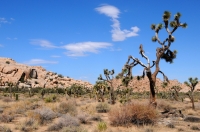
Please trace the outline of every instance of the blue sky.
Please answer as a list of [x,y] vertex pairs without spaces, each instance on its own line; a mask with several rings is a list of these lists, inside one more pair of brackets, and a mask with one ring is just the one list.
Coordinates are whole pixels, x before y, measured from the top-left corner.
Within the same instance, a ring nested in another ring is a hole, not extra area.
[[[151,37],[154,36],[154,31],[151,30],[150,25],[154,24],[162,23],[162,15],[165,10],[171,11],[172,16],[179,11],[182,15],[181,22],[185,22],[189,25],[186,29],[180,28],[174,33],[176,39],[169,49],[174,50],[175,48],[178,52],[177,57],[172,64],[167,63],[162,59],[160,65],[162,71],[167,75],[169,79],[176,79],[182,82],[189,79],[187,77],[198,77],[200,80],[200,64],[199,60],[200,54],[200,33],[200,17],[200,1],[196,0],[190,1],[170,0],[165,1],[125,0],[127,1],[120,0],[1,0],[0,5],[0,57],[7,57],[13,59],[20,63],[31,65],[40,65],[50,71],[56,72],[76,79],[89,81],[94,84],[98,76],[103,73],[103,69],[114,69],[116,74],[120,72],[127,59],[128,54],[138,58],[144,63],[147,61],[139,55],[139,45],[142,43],[146,54],[151,61],[156,60],[155,51],[160,45],[151,41]],[[133,75],[141,75],[143,68],[139,65],[133,68]],[[167,35],[166,31],[162,29],[159,34],[161,40],[165,39]],[[159,75],[158,77],[163,77]]]

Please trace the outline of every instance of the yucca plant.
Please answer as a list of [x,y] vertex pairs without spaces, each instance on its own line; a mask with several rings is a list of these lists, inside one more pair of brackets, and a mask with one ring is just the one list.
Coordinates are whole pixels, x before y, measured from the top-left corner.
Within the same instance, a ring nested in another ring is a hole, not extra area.
[[190,82],[186,81],[183,83],[190,88],[189,92],[186,94],[188,95],[190,99],[192,104],[192,108],[195,109],[194,100],[194,92],[195,88],[199,81],[198,82],[198,78],[193,78],[191,77],[188,79],[189,81]]

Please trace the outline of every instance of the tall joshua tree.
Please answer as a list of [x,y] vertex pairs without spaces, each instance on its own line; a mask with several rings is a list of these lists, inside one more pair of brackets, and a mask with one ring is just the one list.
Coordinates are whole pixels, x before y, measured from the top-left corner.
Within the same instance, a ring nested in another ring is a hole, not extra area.
[[109,92],[110,96],[110,102],[109,100],[110,104],[115,104],[114,89],[113,84],[112,80],[113,81],[114,70],[108,71],[108,69],[104,69],[104,74],[106,78],[107,79],[102,78],[102,76],[100,73],[100,77],[99,75],[98,80],[102,80],[110,84],[110,87],[108,87]]
[[198,83],[198,78],[194,78],[194,79],[191,77],[188,79],[189,81],[190,82],[186,81],[183,83],[188,86],[189,88],[190,86],[190,91],[186,94],[188,95],[190,99],[192,104],[192,108],[195,109],[194,102],[193,91],[194,93],[195,88]]
[[[150,104],[156,107],[157,106],[156,99],[155,84],[156,86],[156,78],[159,72],[160,73],[163,75],[165,83],[166,82],[168,82],[168,78],[167,77],[161,70],[159,64],[161,59],[163,59],[167,62],[172,63],[173,61],[176,57],[177,52],[176,50],[172,51],[170,49],[171,44],[174,42],[175,38],[176,37],[172,36],[175,31],[180,27],[184,28],[188,27],[186,23],[181,23],[179,19],[180,19],[181,15],[178,11],[178,13],[174,15],[174,18],[170,23],[169,20],[171,16],[171,13],[167,11],[165,11],[163,15],[163,22],[164,24],[161,23],[157,25],[153,24],[151,25],[151,29],[155,31],[155,36],[152,37],[152,41],[154,42],[158,42],[160,45],[161,46],[156,49],[156,59],[151,65],[148,56],[146,56],[143,47],[142,43],[139,48],[141,56],[147,60],[147,64],[142,63],[139,59],[132,57],[134,56],[129,56],[127,61],[124,67],[128,70],[127,76],[128,75],[131,79],[132,75],[132,71],[131,71],[133,67],[139,64],[140,65],[144,68],[142,77],[144,77],[146,73],[147,78],[148,76],[150,87]],[[158,36],[159,32],[163,27],[165,28],[168,35],[164,41],[161,41]],[[151,70],[155,65],[155,70],[153,73]],[[170,31],[169,26],[170,25],[172,29]],[[133,62],[129,63],[132,58]]]

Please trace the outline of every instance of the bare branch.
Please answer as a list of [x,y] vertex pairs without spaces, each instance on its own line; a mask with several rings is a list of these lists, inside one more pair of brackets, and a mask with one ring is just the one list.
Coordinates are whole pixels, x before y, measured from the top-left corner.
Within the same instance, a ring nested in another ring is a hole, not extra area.
[[169,84],[169,81],[166,75],[161,71],[158,71],[162,74],[163,74],[164,81],[168,82]]
[[140,53],[142,56],[143,57],[146,59],[148,64],[147,63],[147,67],[150,67],[150,62],[148,57],[144,54],[143,45],[141,44],[139,48],[140,49]]

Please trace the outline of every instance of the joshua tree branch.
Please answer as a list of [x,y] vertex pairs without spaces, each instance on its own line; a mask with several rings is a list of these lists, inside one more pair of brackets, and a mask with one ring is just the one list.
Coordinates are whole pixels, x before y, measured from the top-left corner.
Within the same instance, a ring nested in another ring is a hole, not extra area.
[[158,71],[163,75],[164,81],[170,82],[169,81],[166,75],[161,71]]
[[142,56],[143,57],[146,59],[148,64],[147,65],[148,69],[150,66],[150,62],[148,57],[144,54],[143,45],[141,44],[139,48],[140,49],[140,53]]
[[147,66],[143,64],[139,59],[135,58],[134,57],[130,55],[128,58],[128,62],[127,60],[126,65],[130,65],[128,64],[130,60],[131,59],[132,59],[139,64],[144,67],[145,67]]

